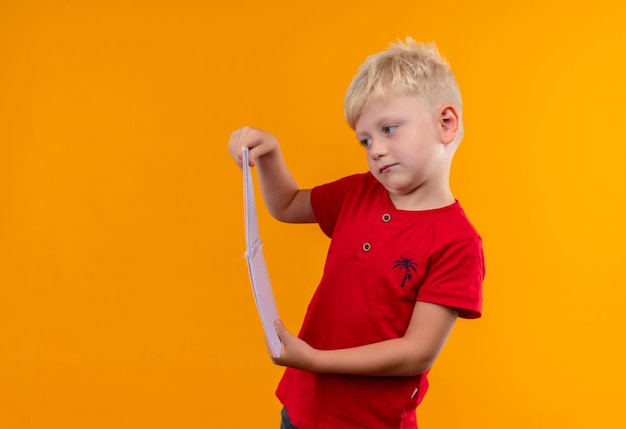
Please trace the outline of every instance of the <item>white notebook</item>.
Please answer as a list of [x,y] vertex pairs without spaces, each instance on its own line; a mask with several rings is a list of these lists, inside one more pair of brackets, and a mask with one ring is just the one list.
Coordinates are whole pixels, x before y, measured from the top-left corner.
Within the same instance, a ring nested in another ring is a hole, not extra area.
[[249,276],[257,308],[264,330],[267,343],[273,357],[279,357],[281,344],[274,327],[274,321],[279,318],[271,284],[263,253],[262,242],[260,238],[254,192],[250,168],[248,162],[248,148],[243,148],[244,205],[246,248],[245,257],[247,261]]

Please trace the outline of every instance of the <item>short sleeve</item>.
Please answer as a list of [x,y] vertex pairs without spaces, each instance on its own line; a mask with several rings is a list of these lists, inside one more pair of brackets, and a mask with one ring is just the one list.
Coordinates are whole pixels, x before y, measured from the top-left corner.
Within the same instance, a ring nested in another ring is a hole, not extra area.
[[482,311],[482,285],[485,273],[484,258],[481,239],[477,237],[452,243],[431,256],[426,275],[417,295],[417,300],[457,308],[460,317],[471,319],[481,317]]
[[354,175],[345,177],[333,182],[317,186],[312,189],[311,196],[311,203],[316,220],[322,230],[327,236],[332,238],[333,232],[345,200],[346,193],[351,189],[358,187],[357,183],[363,179],[363,175]]

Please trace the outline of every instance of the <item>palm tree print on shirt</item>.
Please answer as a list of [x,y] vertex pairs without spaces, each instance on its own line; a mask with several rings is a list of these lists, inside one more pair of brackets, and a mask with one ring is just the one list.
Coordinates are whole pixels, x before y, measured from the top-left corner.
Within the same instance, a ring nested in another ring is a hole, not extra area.
[[400,287],[404,287],[405,282],[412,279],[412,272],[416,272],[418,264],[414,262],[413,258],[400,258],[394,262],[393,269],[404,270],[404,275]]

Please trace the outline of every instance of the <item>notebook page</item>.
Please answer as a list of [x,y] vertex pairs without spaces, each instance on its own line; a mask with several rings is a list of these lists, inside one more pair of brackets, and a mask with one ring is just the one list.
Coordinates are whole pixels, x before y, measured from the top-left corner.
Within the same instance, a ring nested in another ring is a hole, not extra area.
[[251,285],[255,301],[270,351],[273,357],[279,357],[281,344],[274,328],[274,321],[279,318],[271,284],[263,253],[259,230],[252,178],[250,168],[248,164],[248,148],[243,148],[244,203],[244,211],[246,246],[246,257]]

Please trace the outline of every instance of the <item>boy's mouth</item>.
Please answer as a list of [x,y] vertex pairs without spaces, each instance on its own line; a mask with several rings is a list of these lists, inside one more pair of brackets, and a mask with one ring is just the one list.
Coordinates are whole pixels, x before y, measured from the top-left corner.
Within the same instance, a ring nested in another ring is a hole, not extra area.
[[379,171],[380,174],[384,174],[385,172],[389,171],[389,169],[398,164],[388,164],[390,165],[386,165],[380,168]]

